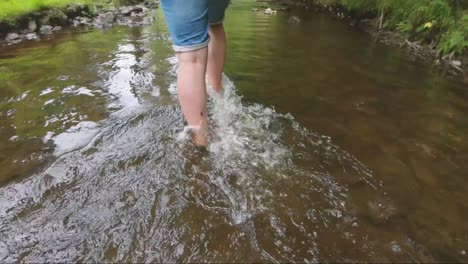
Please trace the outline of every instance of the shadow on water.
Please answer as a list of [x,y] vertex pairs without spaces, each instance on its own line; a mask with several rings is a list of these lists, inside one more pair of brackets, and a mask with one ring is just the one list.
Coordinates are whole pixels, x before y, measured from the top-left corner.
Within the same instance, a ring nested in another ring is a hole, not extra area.
[[[451,188],[437,184],[438,179],[430,169],[418,165],[422,157],[408,155],[412,146],[385,141],[394,133],[401,133],[401,140],[415,142],[427,152],[439,156],[440,149],[395,129],[399,119],[386,112],[407,110],[405,95],[425,101],[424,93],[406,88],[412,81],[390,67],[382,73],[370,70],[377,64],[397,60],[399,52],[373,43],[357,32],[349,31],[342,25],[324,16],[304,18],[304,25],[288,25],[286,14],[271,17],[248,12],[252,2],[234,2],[226,24],[231,33],[229,60],[223,97],[210,95],[211,145],[205,152],[193,147],[183,130],[183,119],[177,103],[175,81],[176,64],[164,25],[160,22],[149,28],[129,28],[117,27],[106,33],[96,32],[68,36],[42,45],[10,50],[0,61],[0,150],[1,180],[0,197],[0,261],[152,262],[299,262],[351,261],[390,262],[464,260],[467,240],[466,229],[458,225],[465,203],[442,210],[449,215],[440,216],[434,211],[442,207],[429,207],[421,191],[432,184],[442,188],[429,199],[444,199]],[[403,71],[417,72],[444,85],[449,82],[419,67],[418,62],[404,61],[411,66]],[[398,196],[412,197],[416,191],[421,197],[418,210],[411,211],[414,201],[407,201],[407,208]],[[423,183],[415,183],[412,176],[403,182],[407,160]],[[374,85],[387,83],[388,77],[396,80],[387,92],[377,91]],[[343,40],[355,52],[345,53],[338,46]],[[393,153],[390,157],[374,150],[376,144]],[[446,94],[449,101],[466,108],[456,98]],[[375,96],[379,94],[394,105],[387,106]],[[433,235],[441,237],[440,242],[422,239]],[[454,201],[464,198],[458,191],[453,193]],[[444,221],[454,223],[455,227],[444,226]],[[328,57],[321,56],[319,50],[326,51]],[[432,212],[435,220],[426,219]],[[158,10],[157,22],[163,18]],[[390,59],[379,59],[389,53]],[[383,132],[374,136],[374,129]]]

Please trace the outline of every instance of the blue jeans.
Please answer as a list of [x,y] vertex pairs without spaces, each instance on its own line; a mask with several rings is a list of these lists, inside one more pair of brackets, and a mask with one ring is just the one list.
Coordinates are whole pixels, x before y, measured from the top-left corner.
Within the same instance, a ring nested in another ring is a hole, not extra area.
[[161,0],[161,4],[173,43],[175,51],[180,52],[184,52],[191,51],[203,48],[207,46],[209,41],[208,26],[222,23],[225,15],[225,11],[229,4],[230,0]]

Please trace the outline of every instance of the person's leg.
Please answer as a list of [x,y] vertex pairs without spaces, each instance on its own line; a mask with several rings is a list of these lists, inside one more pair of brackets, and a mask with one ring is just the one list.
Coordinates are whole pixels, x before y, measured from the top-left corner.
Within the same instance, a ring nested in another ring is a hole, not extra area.
[[179,63],[177,83],[178,91],[178,95],[182,110],[189,127],[192,130],[195,144],[205,146],[207,145],[207,124],[206,101],[207,99],[205,83],[205,76],[206,70],[208,49],[206,47],[195,51],[177,53]]
[[208,31],[208,4],[207,0],[162,0],[161,4],[172,39],[179,63],[177,78],[178,96],[184,116],[193,133],[195,144],[204,146],[207,145],[207,134],[206,91],[205,79],[208,50],[207,48],[209,40]]
[[207,68],[208,82],[213,88],[216,92],[221,93],[222,85],[222,74],[224,67],[226,52],[226,36],[222,22],[218,24],[210,25],[209,30],[210,40],[208,52],[208,61]]
[[209,28],[210,44],[209,42],[208,60],[207,69],[208,81],[215,91],[220,93],[222,89],[222,71],[223,73],[226,54],[226,35],[224,29],[223,22],[226,10],[229,4],[230,0],[208,0],[208,15],[210,24]]

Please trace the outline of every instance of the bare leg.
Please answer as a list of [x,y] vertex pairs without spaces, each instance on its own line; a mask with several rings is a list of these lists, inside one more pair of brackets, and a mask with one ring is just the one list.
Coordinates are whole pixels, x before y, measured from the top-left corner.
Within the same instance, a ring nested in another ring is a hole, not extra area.
[[194,133],[193,137],[195,145],[206,146],[207,144],[207,123],[206,102],[207,98],[205,80],[208,51],[207,47],[194,51],[177,53],[179,63],[177,83],[178,91],[178,95],[182,110],[189,127],[191,127]]
[[208,55],[207,73],[208,77],[208,82],[213,88],[216,92],[221,93],[222,87],[221,83],[222,81],[222,74],[224,67],[226,52],[226,37],[223,25],[221,24],[215,25],[209,25],[209,34],[211,39],[209,44]]

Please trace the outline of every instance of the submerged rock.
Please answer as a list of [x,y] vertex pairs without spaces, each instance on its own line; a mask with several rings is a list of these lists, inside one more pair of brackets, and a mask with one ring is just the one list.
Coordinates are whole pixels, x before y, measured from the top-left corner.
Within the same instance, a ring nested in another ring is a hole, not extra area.
[[386,222],[398,214],[398,210],[394,203],[389,200],[385,199],[378,199],[380,200],[376,200],[368,202],[367,206],[369,215],[373,222],[377,224],[385,223]]
[[289,23],[293,24],[300,23],[301,21],[301,19],[296,16],[291,16],[288,21]]

